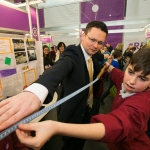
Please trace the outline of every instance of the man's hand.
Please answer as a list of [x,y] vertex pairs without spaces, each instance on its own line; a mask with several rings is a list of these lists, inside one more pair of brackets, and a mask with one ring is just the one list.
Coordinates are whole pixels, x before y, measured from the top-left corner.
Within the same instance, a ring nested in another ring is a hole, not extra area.
[[41,103],[38,97],[34,94],[30,92],[23,92],[15,96],[9,98],[0,102],[0,131],[1,131],[14,124],[22,119],[27,116],[31,114],[39,109],[41,105]]

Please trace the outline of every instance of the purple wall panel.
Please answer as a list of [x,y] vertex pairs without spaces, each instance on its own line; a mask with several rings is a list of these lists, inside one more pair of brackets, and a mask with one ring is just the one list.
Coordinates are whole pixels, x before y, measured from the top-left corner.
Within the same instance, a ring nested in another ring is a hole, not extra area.
[[36,9],[32,7],[30,7],[30,11],[31,15],[32,24],[37,24],[36,11]]
[[29,25],[28,18],[28,14],[24,12],[8,7],[4,5],[0,4],[0,27],[3,28],[7,28],[17,30],[29,31]]
[[43,9],[39,9],[38,12],[39,18],[40,28],[44,28],[45,27],[44,18],[44,10]]
[[[90,2],[85,2],[81,3],[81,23],[87,23],[94,20],[105,21],[122,20],[124,20],[124,14],[125,0],[94,0]],[[116,43],[122,42],[123,38],[123,34],[121,33],[112,34],[114,33],[110,34],[108,34],[106,41],[107,41],[114,47],[118,44]],[[123,29],[123,26],[112,26],[114,27],[110,27],[107,29]],[[94,7],[98,7],[100,8],[96,11],[95,12],[92,10]]]
[[[125,0],[94,0],[90,2],[85,2],[81,3],[81,23],[87,23],[94,20],[108,21],[115,20],[120,20],[124,19],[124,14]],[[93,7],[94,9],[94,5],[99,7],[98,11],[94,12],[92,9]]]
[[[108,32],[108,35],[106,39],[105,44],[107,42],[111,44],[114,49],[118,43],[122,43],[123,37],[123,33],[113,33],[109,34]],[[108,27],[108,30],[122,29],[123,29],[123,26],[112,26]]]

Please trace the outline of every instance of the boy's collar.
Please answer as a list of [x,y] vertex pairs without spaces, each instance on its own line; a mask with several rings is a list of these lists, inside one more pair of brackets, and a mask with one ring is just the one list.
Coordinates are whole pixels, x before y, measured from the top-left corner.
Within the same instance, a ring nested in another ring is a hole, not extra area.
[[133,95],[137,93],[130,93],[125,91],[125,88],[123,83],[122,82],[122,87],[120,91],[120,92],[119,96],[120,94],[123,99]]

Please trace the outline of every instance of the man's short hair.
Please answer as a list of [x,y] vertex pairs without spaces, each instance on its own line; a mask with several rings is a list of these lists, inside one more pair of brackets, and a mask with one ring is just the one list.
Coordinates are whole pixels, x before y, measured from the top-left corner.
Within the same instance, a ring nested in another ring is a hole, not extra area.
[[105,31],[106,35],[108,34],[108,30],[106,24],[104,22],[98,21],[93,21],[89,23],[88,23],[84,32],[85,32],[86,35],[91,29],[95,27],[96,28],[101,29],[104,33]]

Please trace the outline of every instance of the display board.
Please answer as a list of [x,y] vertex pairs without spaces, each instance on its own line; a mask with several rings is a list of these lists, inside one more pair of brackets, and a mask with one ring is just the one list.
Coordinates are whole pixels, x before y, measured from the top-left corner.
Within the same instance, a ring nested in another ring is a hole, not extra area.
[[40,69],[43,68],[42,46],[42,44],[41,40],[37,42],[33,39],[25,38],[9,38],[4,37],[6,38],[0,38],[0,100],[4,99],[8,97],[13,96],[21,92],[22,92],[24,86],[29,85],[35,81],[43,71],[45,69]]

